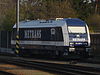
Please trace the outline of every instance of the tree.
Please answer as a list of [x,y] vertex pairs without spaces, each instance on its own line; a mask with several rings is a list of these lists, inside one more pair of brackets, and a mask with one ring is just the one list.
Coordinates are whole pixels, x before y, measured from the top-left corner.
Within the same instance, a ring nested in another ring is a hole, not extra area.
[[78,17],[84,20],[86,20],[86,18],[92,14],[94,14],[94,9],[95,11],[94,5],[94,1],[92,0],[73,0],[72,3],[74,9],[76,9],[76,10],[79,15]]
[[10,24],[14,23],[11,21],[15,18],[13,17],[11,17],[15,15],[12,13],[15,13],[14,9],[15,11],[15,0],[0,0],[0,30],[9,30],[11,25]]
[[11,31],[14,24],[15,24],[16,18],[15,10],[13,9],[12,9],[9,11],[8,12],[5,16],[2,23],[1,30],[4,30]]
[[95,14],[93,15],[89,17],[88,16],[87,22],[89,26],[91,32],[99,33],[100,31],[100,15],[99,14]]
[[42,0],[41,3],[40,0],[38,0],[39,2],[35,2],[38,3],[33,5],[35,6],[31,5],[34,3],[30,2],[32,3],[28,2],[27,1],[27,5],[25,4],[21,6],[21,14],[20,15],[22,19],[26,19],[25,18],[27,14],[27,18],[30,19],[47,19],[61,17],[67,17],[65,18],[70,17],[77,17],[75,10],[72,8],[70,3],[69,0]]

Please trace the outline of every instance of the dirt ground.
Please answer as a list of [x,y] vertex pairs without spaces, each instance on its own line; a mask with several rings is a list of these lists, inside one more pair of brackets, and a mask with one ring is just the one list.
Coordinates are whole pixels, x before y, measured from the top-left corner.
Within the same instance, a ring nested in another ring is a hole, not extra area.
[[[0,71],[3,71],[11,73],[15,75],[56,75],[58,74],[54,74],[42,71],[33,69],[28,69],[21,67],[13,65],[7,64],[0,64]],[[1,74],[0,73],[0,75],[1,75]]]

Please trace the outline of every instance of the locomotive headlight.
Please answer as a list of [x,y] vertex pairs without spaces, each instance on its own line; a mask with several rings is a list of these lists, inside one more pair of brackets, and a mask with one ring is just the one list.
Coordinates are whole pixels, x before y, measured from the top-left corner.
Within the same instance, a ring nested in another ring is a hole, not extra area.
[[74,44],[79,44],[79,45],[83,43],[76,43]]
[[74,46],[74,43],[70,43],[70,46]]
[[75,43],[70,43],[70,45],[74,44]]
[[74,52],[75,50],[75,48],[69,48],[69,52]]

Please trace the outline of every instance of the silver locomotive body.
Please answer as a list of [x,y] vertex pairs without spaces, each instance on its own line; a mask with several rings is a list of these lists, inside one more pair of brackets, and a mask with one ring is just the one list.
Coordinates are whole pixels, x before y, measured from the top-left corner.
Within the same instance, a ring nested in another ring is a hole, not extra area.
[[[19,39],[20,49],[19,54],[22,55],[28,55],[26,54],[33,55],[38,54],[46,56],[62,56],[60,57],[64,56],[65,57],[69,56],[73,56],[77,55],[78,57],[82,56],[83,57],[87,57],[89,55],[90,49],[90,39],[89,30],[87,24],[83,21],[79,19],[73,18],[65,18],[67,19],[55,20],[47,20],[49,21],[43,20],[38,20],[28,21],[24,21],[20,22],[19,29],[20,27],[19,32]],[[15,44],[16,46],[16,25],[14,25],[13,30],[11,44],[12,44],[12,48],[14,49],[16,48]]]

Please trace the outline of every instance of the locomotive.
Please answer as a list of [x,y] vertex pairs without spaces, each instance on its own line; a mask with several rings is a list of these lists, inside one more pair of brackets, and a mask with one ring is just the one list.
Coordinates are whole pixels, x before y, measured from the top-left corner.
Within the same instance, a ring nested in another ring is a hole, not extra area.
[[[37,55],[48,56],[65,57],[83,57],[88,57],[90,54],[91,49],[90,48],[90,38],[89,31],[88,27],[86,23],[80,19],[76,18],[61,18],[63,19],[47,20],[35,20],[21,21],[19,24],[19,46],[20,44],[19,55],[25,56],[23,55]],[[16,23],[13,27],[12,37],[11,42],[12,47],[15,51],[16,47]]]

